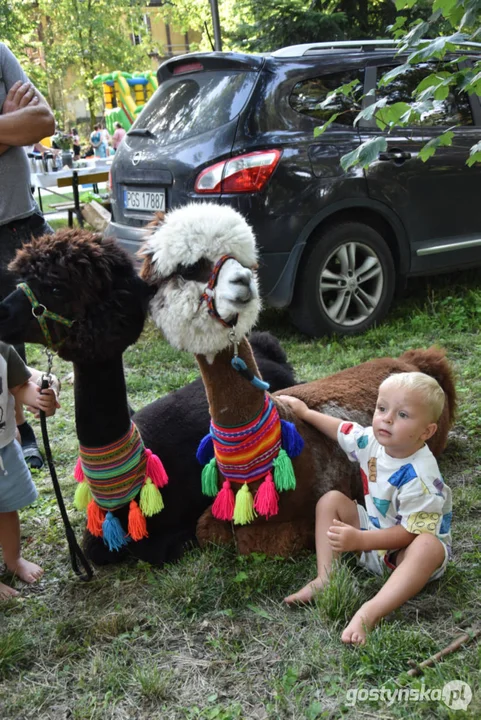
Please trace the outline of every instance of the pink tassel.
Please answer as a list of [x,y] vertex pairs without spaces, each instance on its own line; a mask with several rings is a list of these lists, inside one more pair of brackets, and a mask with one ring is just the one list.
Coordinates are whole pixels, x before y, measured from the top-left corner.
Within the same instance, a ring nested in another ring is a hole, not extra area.
[[163,488],[168,482],[168,477],[161,461],[157,455],[153,454],[150,449],[146,448],[145,451],[147,455],[147,463],[146,476],[149,477],[157,488]]
[[228,480],[225,480],[221,489],[217,495],[211,510],[213,516],[220,520],[229,521],[233,520],[235,501],[234,493]]
[[254,508],[258,514],[265,516],[266,519],[278,513],[278,506],[279,496],[276,489],[271,472],[269,472],[264,481],[259,487],[254,498]]
[[80,457],[79,457],[76,464],[73,475],[74,475],[75,480],[78,482],[83,482],[85,479]]

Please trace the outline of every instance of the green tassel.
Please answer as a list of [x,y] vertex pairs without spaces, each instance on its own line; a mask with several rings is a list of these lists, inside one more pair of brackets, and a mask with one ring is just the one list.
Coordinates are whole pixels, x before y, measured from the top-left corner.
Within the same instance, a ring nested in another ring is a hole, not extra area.
[[158,488],[153,483],[151,479],[147,478],[142,486],[139,505],[142,512],[145,517],[150,517],[160,512],[164,508],[164,504],[162,496]]
[[202,473],[202,490],[203,494],[208,496],[215,497],[218,491],[218,486],[217,467],[215,458],[212,458],[207,465],[204,466]]
[[75,493],[73,503],[75,508],[80,511],[86,510],[89,503],[93,498],[87,481],[82,482],[78,483]]
[[285,450],[281,449],[277,457],[273,462],[274,470],[274,480],[277,491],[296,490],[296,480],[293,467],[292,462]]
[[255,519],[256,515],[254,508],[254,500],[246,482],[236,494],[233,520],[236,525],[244,525]]

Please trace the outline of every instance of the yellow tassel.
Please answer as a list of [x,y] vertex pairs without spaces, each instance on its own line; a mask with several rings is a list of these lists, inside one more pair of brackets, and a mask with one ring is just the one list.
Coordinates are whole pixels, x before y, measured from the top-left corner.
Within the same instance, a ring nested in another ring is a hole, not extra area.
[[236,495],[233,520],[234,524],[241,525],[247,524],[257,517],[254,508],[254,501],[249,489],[247,482],[243,485]]
[[73,503],[75,508],[80,511],[87,509],[89,503],[92,499],[92,496],[88,482],[84,481],[85,482],[78,483],[75,493]]
[[150,478],[147,478],[144,483],[140,495],[140,509],[145,517],[150,517],[160,512],[164,507],[163,499],[159,489],[155,486]]

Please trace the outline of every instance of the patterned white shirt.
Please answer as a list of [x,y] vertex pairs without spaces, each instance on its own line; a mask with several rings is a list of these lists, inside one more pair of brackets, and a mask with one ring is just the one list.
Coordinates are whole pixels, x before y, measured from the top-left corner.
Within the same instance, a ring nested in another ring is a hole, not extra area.
[[[374,435],[372,427],[365,428],[355,423],[345,422],[340,424],[338,431],[338,442],[351,461],[359,463],[363,486],[366,509],[373,528],[383,529],[401,525],[409,532],[414,534],[429,533],[435,535],[446,545],[449,558],[451,555],[451,535],[452,505],[451,490],[443,481],[436,459],[427,444],[408,458],[394,458],[388,455],[383,446],[379,444]],[[380,550],[380,555],[386,551]]]

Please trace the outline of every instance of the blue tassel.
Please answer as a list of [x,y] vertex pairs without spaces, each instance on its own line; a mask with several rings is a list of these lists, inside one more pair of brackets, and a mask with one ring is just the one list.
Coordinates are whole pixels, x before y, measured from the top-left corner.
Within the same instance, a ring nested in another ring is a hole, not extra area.
[[297,457],[302,451],[304,447],[304,441],[293,423],[285,420],[281,420],[282,447],[290,458]]
[[232,367],[238,372],[247,380],[257,389],[265,391],[269,390],[270,385],[256,376],[254,374],[247,366],[243,359],[238,356],[232,357],[231,363]]
[[126,532],[124,531],[118,518],[113,516],[111,512],[107,512],[105,519],[102,524],[102,528],[104,543],[108,546],[110,551],[118,551],[127,544]]
[[202,465],[207,465],[214,456],[214,449],[212,437],[211,437],[210,433],[203,437],[198,447],[196,455],[197,461]]

